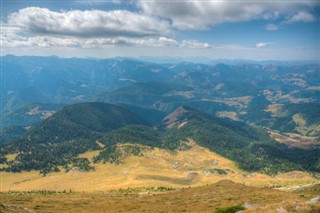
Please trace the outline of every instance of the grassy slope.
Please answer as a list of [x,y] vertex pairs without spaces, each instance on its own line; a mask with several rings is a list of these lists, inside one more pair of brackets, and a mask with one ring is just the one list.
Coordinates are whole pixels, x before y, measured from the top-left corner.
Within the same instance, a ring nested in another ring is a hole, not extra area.
[[[288,212],[297,212],[301,213],[308,212],[317,212],[320,207],[320,203],[312,204],[307,204],[306,201],[315,196],[306,191],[296,193],[284,192],[276,190],[251,187],[225,180],[217,183],[206,186],[180,189],[164,193],[130,193],[130,190],[125,190],[113,192],[107,192],[101,193],[97,192],[89,193],[72,193],[42,194],[38,192],[30,193],[24,193],[20,192],[14,193],[1,193],[0,212],[26,212],[29,210],[39,212],[122,212],[215,212],[218,208],[240,205],[248,206],[249,204],[256,208],[249,209],[243,212],[279,212],[276,210],[282,207],[291,211]],[[9,211],[10,209],[17,211]]]
[[[242,171],[231,161],[195,144],[192,140],[190,142],[192,149],[175,153],[157,148],[151,149],[147,147],[143,153],[143,157],[131,156],[124,159],[122,163],[118,165],[106,163],[95,164],[96,170],[88,172],[81,172],[74,170],[67,172],[51,173],[45,177],[40,176],[38,171],[15,173],[1,173],[2,191],[14,190],[18,191],[39,190],[45,189],[62,191],[63,190],[88,191],[100,191],[131,187],[152,187],[156,186],[175,187],[199,186],[216,182],[225,179],[229,179],[239,183],[243,183],[253,186],[264,186],[268,187],[281,186],[288,187],[290,186],[303,185],[320,182],[309,174],[300,172],[292,172],[272,177],[266,175],[255,173],[250,174]],[[86,157],[91,159],[98,154],[98,151],[81,154],[80,157]],[[217,169],[230,170],[227,174],[209,174],[208,171],[217,171]]]

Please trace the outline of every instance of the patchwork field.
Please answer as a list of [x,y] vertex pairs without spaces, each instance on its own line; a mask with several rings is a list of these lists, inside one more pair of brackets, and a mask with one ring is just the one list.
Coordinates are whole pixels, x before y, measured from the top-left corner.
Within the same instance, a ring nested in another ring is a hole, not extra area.
[[280,143],[286,144],[289,148],[308,149],[314,149],[319,147],[320,145],[319,141],[318,141],[317,137],[304,136],[302,135],[291,133],[281,134],[276,132],[272,132],[272,131],[268,133],[270,133],[270,137],[271,137],[276,141]]

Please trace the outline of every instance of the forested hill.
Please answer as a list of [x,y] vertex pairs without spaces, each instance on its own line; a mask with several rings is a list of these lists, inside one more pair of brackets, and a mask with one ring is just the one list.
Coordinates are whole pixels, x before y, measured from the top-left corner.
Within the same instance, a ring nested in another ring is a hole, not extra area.
[[149,125],[143,119],[128,109],[123,107],[104,103],[93,102],[89,103],[82,103],[66,106],[59,112],[55,114],[46,120],[40,125],[33,128],[25,135],[31,143],[57,143],[77,139],[91,139],[112,130],[131,124],[136,124]]
[[[209,149],[238,163],[239,167],[248,171],[256,171],[271,174],[283,171],[298,170],[319,171],[319,164],[316,150],[288,150],[286,146],[278,143],[269,138],[268,134],[261,129],[250,126],[242,122],[215,117],[187,106],[182,106],[168,115],[158,124],[152,127],[140,117],[125,107],[101,103],[83,103],[67,106],[46,120],[41,124],[29,130],[22,139],[1,146],[1,163],[7,165],[1,169],[14,172],[36,169],[44,174],[58,170],[58,166],[63,165],[67,171],[70,167],[79,167],[85,170],[93,169],[95,165],[90,165],[89,160],[85,158],[78,158],[79,154],[92,150],[100,150],[100,154],[95,158],[95,162],[104,162],[117,163],[123,152],[117,151],[117,145],[127,143],[172,150],[178,152],[188,148],[187,139],[192,139],[200,145]],[[137,155],[141,152],[138,148],[129,148],[126,152]],[[7,154],[17,154],[13,160],[7,159]]]
[[312,150],[290,149],[284,144],[280,144],[271,139],[267,133],[262,129],[253,127],[245,123],[211,116],[187,106],[183,106],[178,109],[166,117],[163,121],[161,126],[165,126],[169,135],[176,139],[183,140],[187,138],[191,138],[196,141],[200,145],[209,148],[209,149],[238,163],[239,167],[248,171],[258,171],[270,174],[275,174],[281,171],[303,170],[314,171],[320,171],[319,149]]

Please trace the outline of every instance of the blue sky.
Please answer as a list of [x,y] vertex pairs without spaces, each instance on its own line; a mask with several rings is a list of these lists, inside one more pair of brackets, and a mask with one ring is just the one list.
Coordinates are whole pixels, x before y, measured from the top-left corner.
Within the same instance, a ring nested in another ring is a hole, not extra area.
[[32,1],[1,0],[1,55],[11,54],[22,55],[58,55],[64,57],[104,57],[126,56],[130,57],[149,56],[196,57],[204,57],[212,59],[290,60],[320,60],[320,5],[319,1],[313,0],[300,1],[290,0],[275,1],[227,0],[212,1],[208,0],[195,1],[181,0],[172,1],[166,0],[138,0],[134,1],[112,0],[108,1],[104,0],[91,1],[79,0],[60,1],[62,0]]

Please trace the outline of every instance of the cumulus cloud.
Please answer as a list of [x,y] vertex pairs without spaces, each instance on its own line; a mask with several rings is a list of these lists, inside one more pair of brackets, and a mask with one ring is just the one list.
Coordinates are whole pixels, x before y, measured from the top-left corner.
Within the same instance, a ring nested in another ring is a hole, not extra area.
[[45,8],[29,7],[20,10],[10,15],[7,22],[11,25],[19,27],[31,33],[46,35],[65,35],[83,37],[121,36],[136,37],[161,35],[170,33],[170,23],[167,21],[141,14],[131,12],[124,10],[105,11],[97,10],[89,10],[85,11],[75,10],[55,12]]
[[278,30],[278,26],[274,24],[267,24],[265,27],[266,30],[270,31],[274,31]]
[[229,1],[225,0],[217,1],[165,1],[147,0],[149,1],[140,0],[137,4],[139,8],[147,14],[161,17],[172,20],[172,26],[179,29],[205,29],[210,26],[221,23],[228,22],[239,22],[257,19],[273,20],[282,16],[290,14],[294,11],[298,11],[304,8],[309,9],[318,4],[317,1],[309,0],[299,2],[297,1],[245,1],[247,2],[239,1]]
[[316,20],[315,16],[312,15],[312,14],[305,11],[300,11],[294,15],[286,20],[285,23],[303,22],[312,22]]
[[102,48],[110,46],[133,46],[156,47],[204,48],[209,48],[209,44],[194,40],[184,40],[180,42],[166,35],[171,35],[171,31],[169,21],[157,18],[144,14],[135,13],[123,10],[105,11],[96,10],[84,11],[75,10],[55,12],[45,8],[30,7],[22,9],[17,12],[11,14],[8,18],[8,23],[4,23],[1,32],[1,42],[4,47],[39,47],[48,48],[53,47],[86,48]]
[[272,42],[258,42],[260,43],[256,43],[256,48],[261,48],[266,47],[272,44]]

